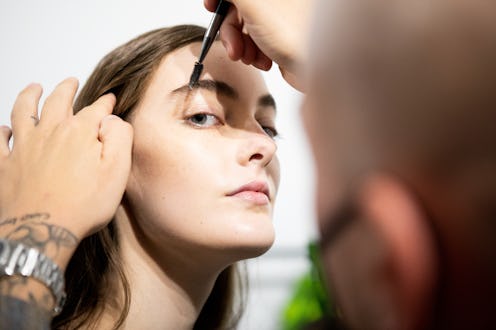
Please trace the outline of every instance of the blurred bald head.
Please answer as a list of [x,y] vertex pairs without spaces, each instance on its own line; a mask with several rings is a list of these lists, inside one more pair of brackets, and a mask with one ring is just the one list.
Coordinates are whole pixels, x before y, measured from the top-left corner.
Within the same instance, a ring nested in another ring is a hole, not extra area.
[[[342,1],[331,0],[320,2],[319,15],[311,50],[313,60],[312,67],[310,96],[326,105],[319,107],[318,116],[329,116],[328,120],[320,122],[326,125],[331,124],[346,128],[336,130],[336,135],[345,129],[353,139],[337,142],[356,142],[359,148],[366,145],[374,147],[375,152],[391,153],[408,159],[413,154],[427,162],[441,164],[458,157],[464,152],[490,153],[494,156],[496,97],[494,89],[496,82],[496,3],[480,0],[471,1],[455,0],[435,1],[421,0],[417,1],[359,0]],[[368,148],[363,151],[365,160],[372,156]],[[450,153],[446,153],[448,145],[457,146]],[[362,130],[360,134],[351,130],[356,128]]]
[[[428,221],[442,266],[438,277],[444,288],[440,300],[445,313],[461,308],[466,302],[454,298],[455,293],[465,294],[466,299],[476,298],[477,287],[488,296],[480,297],[481,305],[496,286],[489,282],[496,274],[496,242],[493,238],[496,231],[496,2],[480,0],[405,1],[385,0],[323,0],[319,2],[310,50],[311,65],[307,100],[303,114],[316,160],[318,175],[318,210],[321,227],[326,228],[329,220],[352,189],[375,171],[390,171],[401,177],[422,201],[429,214]],[[485,306],[476,306],[473,311],[468,306],[466,314],[489,311]],[[468,285],[476,287],[472,293],[458,288]],[[458,302],[445,302],[450,297]]]

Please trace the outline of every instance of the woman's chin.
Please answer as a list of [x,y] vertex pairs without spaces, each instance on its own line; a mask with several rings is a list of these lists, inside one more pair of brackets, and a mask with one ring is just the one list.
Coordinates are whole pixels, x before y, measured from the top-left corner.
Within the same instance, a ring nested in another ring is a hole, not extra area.
[[232,237],[231,241],[226,241],[223,248],[224,252],[228,251],[232,251],[231,255],[239,260],[253,258],[257,257],[265,253],[270,249],[274,242],[275,238],[273,227],[268,230],[255,230],[253,231],[247,230],[237,233],[236,237]]

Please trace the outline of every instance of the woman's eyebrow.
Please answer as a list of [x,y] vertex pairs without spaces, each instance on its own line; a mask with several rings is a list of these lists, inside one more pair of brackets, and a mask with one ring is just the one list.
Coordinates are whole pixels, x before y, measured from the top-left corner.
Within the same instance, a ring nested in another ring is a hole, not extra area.
[[[210,92],[222,94],[227,97],[234,99],[239,99],[239,95],[235,88],[228,84],[224,82],[216,80],[209,79],[199,80],[193,87],[191,90],[188,83],[180,87],[173,90],[170,94],[184,94],[186,95],[192,92],[192,90],[196,90],[200,89],[210,91]],[[276,109],[276,102],[271,94],[266,94],[259,97],[257,103],[258,107],[271,107]]]
[[276,109],[276,103],[272,95],[270,94],[266,94],[260,97],[259,98],[257,103],[259,107],[274,107],[272,108]]
[[170,94],[188,94],[194,90],[200,89],[221,94],[227,97],[234,99],[239,99],[239,94],[233,87],[226,83],[221,81],[214,80],[208,79],[203,80],[199,80],[194,86],[191,90],[188,84],[186,84],[173,90]]

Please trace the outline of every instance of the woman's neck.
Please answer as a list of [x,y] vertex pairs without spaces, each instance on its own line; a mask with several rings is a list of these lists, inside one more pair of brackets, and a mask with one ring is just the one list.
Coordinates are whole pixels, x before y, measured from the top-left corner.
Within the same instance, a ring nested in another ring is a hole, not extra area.
[[[125,273],[129,283],[131,298],[128,315],[124,324],[123,329],[191,329],[212,289],[219,272],[208,271],[191,262],[186,258],[175,256],[171,258],[171,254],[163,253],[162,249],[142,235],[139,229],[132,225],[127,213],[124,208],[120,206],[115,217],[118,222],[120,241],[120,253]],[[120,311],[105,310],[101,322],[101,327],[110,326],[118,319]],[[121,286],[117,284],[114,290],[116,295],[123,296]],[[121,296],[121,305],[124,300]]]

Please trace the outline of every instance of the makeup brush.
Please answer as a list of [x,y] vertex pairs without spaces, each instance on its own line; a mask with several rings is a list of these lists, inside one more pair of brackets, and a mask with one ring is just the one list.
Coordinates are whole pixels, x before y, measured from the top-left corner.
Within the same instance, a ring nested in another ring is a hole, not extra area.
[[210,48],[214,41],[222,23],[226,16],[230,5],[231,4],[227,1],[220,0],[213,17],[203,39],[200,54],[198,59],[195,63],[193,71],[191,75],[189,85],[189,87],[191,90],[198,81],[201,74],[203,70],[203,62]]

